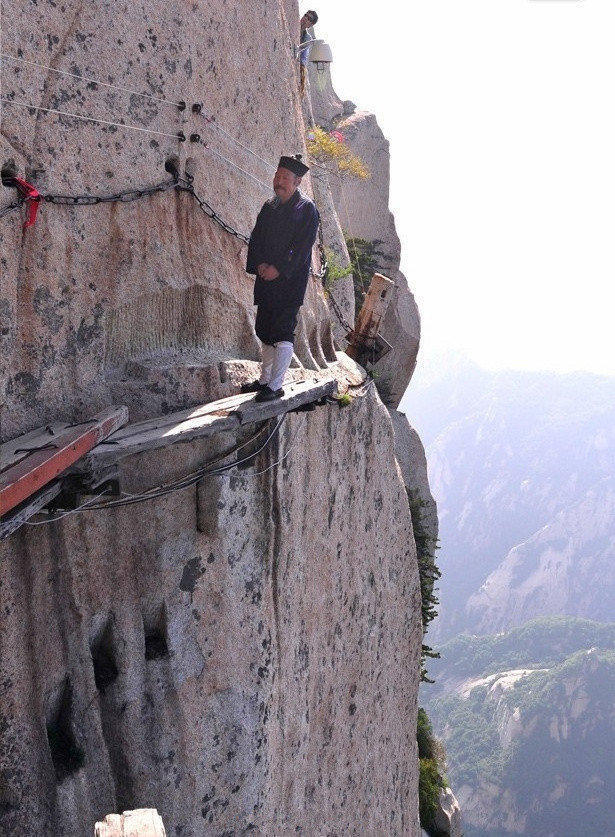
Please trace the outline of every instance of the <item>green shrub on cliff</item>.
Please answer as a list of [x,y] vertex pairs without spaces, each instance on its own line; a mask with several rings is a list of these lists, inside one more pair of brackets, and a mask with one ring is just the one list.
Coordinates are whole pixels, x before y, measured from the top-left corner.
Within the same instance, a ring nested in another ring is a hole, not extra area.
[[419,761],[419,809],[421,826],[429,835],[437,835],[434,824],[434,817],[438,805],[440,790],[448,785],[444,775],[445,761],[444,751],[440,742],[434,737],[431,724],[424,708],[419,708],[417,723],[417,738]]
[[441,789],[440,778],[437,762],[432,759],[419,759],[419,811],[421,827],[429,834],[433,833],[435,827],[434,822],[435,815],[438,805],[440,789]]
[[359,237],[351,237],[345,233],[345,239],[351,263],[353,278],[356,312],[358,313],[363,303],[364,297],[369,288],[373,274],[382,269],[381,265],[386,261],[386,256],[379,248],[381,241],[377,240],[369,241]]
[[343,267],[340,262],[340,258],[335,251],[325,246],[324,248],[327,267],[324,278],[324,287],[326,292],[330,293],[334,282],[353,273],[353,267],[350,265]]
[[[416,492],[406,489],[410,508],[415,542],[416,546],[421,589],[421,610],[423,629],[424,634],[429,624],[437,615],[436,607],[438,602],[435,592],[435,585],[441,574],[436,563],[436,552],[438,548],[438,543],[427,530],[424,523],[424,511],[425,505]],[[430,683],[434,682],[428,678],[425,664],[426,658],[438,659],[440,655],[427,645],[423,643],[421,657],[421,681]]]

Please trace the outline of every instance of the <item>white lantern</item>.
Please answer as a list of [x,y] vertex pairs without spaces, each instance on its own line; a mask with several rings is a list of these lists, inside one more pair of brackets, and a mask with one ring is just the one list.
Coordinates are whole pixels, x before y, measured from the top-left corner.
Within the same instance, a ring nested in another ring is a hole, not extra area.
[[315,64],[319,73],[324,73],[326,66],[332,62],[332,52],[330,46],[325,41],[319,40],[312,43],[309,55],[309,61]]

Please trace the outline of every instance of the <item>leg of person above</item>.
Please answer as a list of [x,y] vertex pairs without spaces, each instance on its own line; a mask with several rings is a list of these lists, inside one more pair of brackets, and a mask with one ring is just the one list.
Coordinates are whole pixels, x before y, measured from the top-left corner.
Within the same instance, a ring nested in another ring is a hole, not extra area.
[[259,379],[245,384],[241,386],[241,393],[259,392],[269,383],[271,376],[271,372],[275,355],[275,349],[274,345],[263,343],[262,348],[262,354],[261,373]]
[[283,396],[283,384],[284,376],[290,365],[293,355],[294,348],[293,343],[299,308],[293,307],[274,311],[271,315],[271,329],[270,336],[274,338],[275,353],[270,376],[269,384],[258,393],[255,400],[260,401],[268,401]]
[[275,391],[282,388],[285,375],[289,368],[291,363],[294,351],[294,346],[292,342],[286,341],[278,341],[275,345],[275,353],[269,385],[271,389]]
[[275,345],[275,354],[269,384],[258,393],[255,400],[260,402],[267,401],[282,397],[283,393],[283,385],[284,377],[290,365],[294,351],[293,343],[289,341],[278,341]]
[[284,377],[290,365],[294,351],[293,343],[288,341],[278,341],[275,345],[275,356],[271,373],[269,384],[260,391],[255,400],[259,401],[266,401],[283,396],[283,386]]
[[270,382],[275,355],[275,345],[263,344],[262,349],[262,359],[261,374],[258,383],[262,386],[269,384]]

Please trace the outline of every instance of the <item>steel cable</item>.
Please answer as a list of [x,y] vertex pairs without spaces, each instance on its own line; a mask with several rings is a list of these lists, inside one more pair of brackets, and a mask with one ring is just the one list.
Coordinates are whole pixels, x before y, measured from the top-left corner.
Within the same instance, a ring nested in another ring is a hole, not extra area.
[[205,148],[216,156],[249,178],[263,187],[266,191],[271,192],[272,188],[270,185],[266,184],[254,175],[242,168],[210,146],[208,144],[204,143]]
[[73,118],[80,120],[133,130],[145,133],[168,137],[181,141],[183,134],[180,132],[174,134],[151,129],[144,128],[124,123],[120,123],[60,110],[33,105],[20,100],[3,97],[0,100],[6,104],[21,106],[33,111],[40,111]]
[[218,124],[213,116],[204,116],[203,117],[207,125],[213,128],[230,140],[233,143],[247,152],[252,156],[260,161],[268,168],[274,171],[277,169],[277,166],[267,161],[246,145],[234,137],[227,131]]
[[182,109],[185,107],[185,102],[181,101],[178,102],[150,94],[140,92],[130,88],[101,81],[97,79],[68,71],[55,68],[48,65],[41,64],[14,56],[7,53],[0,53],[0,58],[43,69],[50,72],[78,79],[82,81],[117,90],[138,96],[147,98]]

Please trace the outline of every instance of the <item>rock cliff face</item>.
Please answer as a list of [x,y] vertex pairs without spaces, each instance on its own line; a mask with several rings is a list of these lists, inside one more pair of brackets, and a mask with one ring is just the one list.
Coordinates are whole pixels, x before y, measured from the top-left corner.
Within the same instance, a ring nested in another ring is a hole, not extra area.
[[417,306],[405,276],[400,271],[400,245],[393,216],[389,209],[390,162],[388,144],[373,114],[355,110],[353,103],[340,101],[334,90],[328,69],[319,81],[316,77],[316,71],[312,69],[312,110],[314,121],[328,130],[335,128],[342,131],[350,148],[366,162],[372,177],[364,181],[348,178],[343,180],[333,175],[326,181],[330,189],[342,229],[348,236],[362,238],[376,245],[380,260],[379,269],[395,282],[395,295],[382,324],[381,335],[392,344],[392,350],[375,365],[379,391],[384,402],[391,408],[396,408],[406,390],[415,367],[420,337],[420,320]]
[[[419,583],[411,520],[388,412],[373,387],[343,410],[335,404],[287,417],[281,436],[260,455],[251,469],[129,508],[70,515],[55,523],[25,527],[0,545],[0,830],[3,834],[84,835],[109,811],[156,806],[171,835],[307,832],[418,834],[416,719],[421,628]],[[173,4],[67,3],[19,6],[2,20],[2,51],[53,69],[3,61],[3,97],[158,132],[148,133],[5,104],[0,148],[43,193],[111,193],[168,180],[164,161],[178,154],[182,173],[189,157],[196,190],[235,231],[249,233],[280,152],[302,152],[305,130],[290,44],[299,25],[295,2]],[[16,212],[2,218],[2,440],[56,419],[79,420],[112,403],[128,404],[132,421],[230,395],[254,371],[259,355],[244,244],[200,210],[191,194],[171,189],[141,200],[76,207],[42,204],[35,226],[22,231]],[[297,334],[294,374],[338,374],[337,327],[317,278],[311,279]],[[121,467],[120,482],[129,493],[184,474],[244,438],[220,437],[130,457]],[[331,190],[323,183],[317,196],[325,228],[340,231]],[[398,377],[388,374],[389,393],[404,390],[414,363],[414,354]],[[400,348],[417,321],[406,320],[392,342]],[[176,131],[200,134],[207,144],[175,141]],[[86,76],[131,89],[124,92],[65,74]],[[352,287],[345,289],[344,311],[352,318]],[[190,107],[200,101],[208,122]]]
[[[387,412],[374,397],[341,411],[337,406],[291,418],[278,447],[258,459],[252,472],[124,511],[101,512],[35,528],[12,538],[2,551],[2,832],[83,835],[108,811],[155,804],[171,834],[196,835],[254,828],[265,834],[288,833],[300,827],[313,834],[326,829],[414,834],[416,818],[416,761],[415,726],[420,604],[411,527],[403,485],[398,479]],[[212,452],[195,442],[161,456],[145,454],[128,461],[122,481],[144,487],[161,474],[184,473]]]
[[514,548],[488,577],[479,590],[468,599],[467,611],[481,632],[509,627],[546,613],[562,613],[587,616],[606,622],[615,612],[615,481],[607,478],[589,490],[579,502],[564,511],[525,542]]

